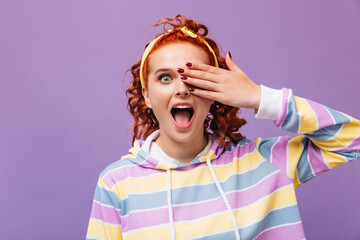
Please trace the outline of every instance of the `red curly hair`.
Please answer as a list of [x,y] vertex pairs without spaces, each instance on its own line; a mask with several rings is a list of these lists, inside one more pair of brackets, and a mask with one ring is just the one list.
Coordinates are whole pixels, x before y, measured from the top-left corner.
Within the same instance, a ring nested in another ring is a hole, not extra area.
[[[169,34],[163,36],[154,46],[144,64],[144,81],[147,88],[148,65],[148,61],[152,52],[161,47],[167,44],[182,41],[189,42],[203,49],[207,54],[211,65],[215,65],[214,59],[207,46],[199,39],[186,36],[179,29],[184,26],[204,39],[211,47],[215,53],[219,64],[219,68],[228,69],[224,58],[220,56],[218,47],[214,40],[207,37],[208,31],[207,27],[203,24],[197,23],[192,19],[188,19],[182,15],[178,14],[175,18],[161,18],[153,27],[163,25],[164,32],[158,34],[156,37],[161,35],[167,32],[166,26],[171,25],[174,30]],[[140,71],[141,59],[128,70],[132,72],[132,85],[125,91],[128,98],[128,109],[135,120],[129,128],[133,127],[133,136],[132,143],[137,139],[146,139],[150,134],[159,129],[159,123],[154,114],[151,108],[146,107],[145,100],[142,94],[142,88],[140,80]],[[204,135],[208,134],[210,130],[218,141],[225,147],[231,142],[237,143],[244,138],[238,131],[240,127],[246,124],[246,120],[238,117],[239,108],[226,105],[216,101],[211,106],[209,113],[204,122]],[[149,45],[148,43],[145,48]]]

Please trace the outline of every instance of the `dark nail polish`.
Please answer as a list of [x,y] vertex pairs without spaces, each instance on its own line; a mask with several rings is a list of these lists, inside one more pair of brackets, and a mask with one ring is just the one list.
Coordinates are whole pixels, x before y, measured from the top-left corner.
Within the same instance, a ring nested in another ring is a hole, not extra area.
[[195,89],[190,87],[189,90],[190,92],[194,92]]
[[181,77],[182,80],[186,80],[188,78],[184,75],[182,76]]
[[180,73],[183,73],[184,71],[184,69],[180,68],[179,67],[177,71]]
[[188,67],[192,67],[192,63],[191,62],[187,62],[186,65]]
[[232,57],[230,51],[228,52],[230,57],[231,59]]

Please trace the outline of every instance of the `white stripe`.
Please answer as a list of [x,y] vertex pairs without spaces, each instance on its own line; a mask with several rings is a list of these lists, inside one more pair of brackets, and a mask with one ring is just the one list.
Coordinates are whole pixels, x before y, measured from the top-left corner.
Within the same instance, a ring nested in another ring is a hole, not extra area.
[[274,165],[273,162],[273,149],[278,142],[280,141],[281,137],[278,137],[278,140],[275,142],[274,143],[271,148],[270,151],[270,160],[269,158],[270,163]]
[[[123,182],[129,179],[138,179],[140,180],[159,175],[164,174],[161,172],[160,173],[156,173],[144,176],[138,177],[131,177],[127,176],[126,179],[124,179],[120,181],[116,181],[114,185],[110,188],[113,190],[115,189],[118,184]],[[233,164],[233,160],[238,161],[245,157],[250,155],[255,154],[255,153],[257,149],[255,148],[253,151],[245,154],[240,158],[235,156],[229,163],[227,163],[216,165],[217,166],[227,166]],[[187,171],[191,171],[195,169],[205,169],[209,168],[207,166],[203,161],[200,166],[193,169]],[[254,168],[246,170],[244,173],[247,171],[251,171],[251,170],[256,168],[258,166],[254,167]],[[139,194],[148,194],[149,192],[145,193],[136,193]],[[122,166],[121,168],[127,167],[128,166]],[[185,185],[188,186],[193,186],[191,185]],[[197,185],[199,184],[195,184],[193,185]],[[155,192],[159,192],[161,191],[157,191]],[[261,163],[260,161],[259,165]],[[119,169],[121,169],[120,168],[116,168]],[[106,176],[102,177],[103,178]],[[175,189],[177,188],[172,188]],[[160,171],[162,170],[158,170]]]
[[276,193],[277,192],[290,187],[292,187],[295,185],[292,183],[287,185],[286,185],[280,188],[278,188],[274,191],[266,195],[261,198],[260,198],[254,202],[249,205],[244,206],[239,208],[233,209],[235,210],[239,210],[243,209],[248,208],[267,198]]
[[[245,191],[255,187],[265,181],[272,176],[280,172],[279,168],[278,170],[268,175],[261,179],[257,182],[245,188],[238,190],[230,191],[227,193],[233,193]],[[185,206],[197,204],[206,203],[217,199],[220,197],[216,197],[208,199],[193,202],[176,204],[172,204],[173,207],[178,206]],[[142,209],[132,210],[127,214],[123,216],[127,216],[131,213],[141,212],[145,212],[162,209],[165,207],[163,206],[159,207],[158,207],[147,209]],[[207,183],[195,185],[194,186],[206,185],[213,184],[213,182],[209,183]],[[133,195],[146,195],[149,193],[142,193],[140,194],[130,194]],[[230,176],[236,175],[239,175],[239,173],[235,173]],[[156,192],[162,192],[165,190],[160,190]],[[184,185],[183,187],[179,186],[181,187],[176,187],[179,188],[184,188]],[[228,180],[224,180],[222,183],[227,181]],[[267,161],[265,160],[260,163]],[[174,189],[176,189],[175,188],[171,188]]]
[[[266,179],[280,172],[280,170],[278,170],[268,175],[260,180],[260,181],[246,188],[240,190],[236,190],[227,192],[228,194],[233,193],[237,193],[248,190],[255,187],[265,181],[266,181]],[[172,204],[173,207],[184,206],[188,206],[198,204],[202,204],[213,201],[217,199],[221,198],[221,196],[217,196],[217,197],[199,201],[186,203],[176,204]],[[165,206],[161,206],[161,207],[152,208],[148,209],[139,209],[130,211],[128,214],[122,216],[126,217],[131,213],[144,212],[148,212],[162,209],[166,208]]]
[[305,100],[304,98],[305,102],[313,113],[316,119],[316,130],[315,131],[319,129],[319,124],[320,126],[319,121],[319,120],[318,116],[313,109],[310,104],[306,99]]
[[102,206],[114,209],[119,212],[121,212],[121,209],[116,208],[116,207],[111,205],[105,204],[94,199],[93,202],[94,202]]
[[103,220],[94,218],[90,218],[90,222],[91,221],[99,222],[107,226],[121,227],[121,224],[116,224],[104,222]]
[[257,235],[254,239],[255,239],[261,235],[263,233],[269,230],[270,230],[281,227],[294,225],[297,224],[302,223],[301,219],[300,221],[292,223],[283,224],[271,227],[264,230]]
[[289,172],[289,144],[291,140],[291,139],[287,141],[286,146],[286,167],[285,165],[286,169],[286,172],[288,177],[291,178]]
[[[308,141],[308,147],[307,156],[307,160],[306,160],[308,163],[310,167],[311,171],[314,176],[316,176],[316,175],[313,168],[311,163],[310,160],[309,152],[310,146],[312,143],[311,141]],[[301,140],[301,145],[304,152],[304,145],[302,141]],[[296,169],[297,171],[297,166]],[[300,162],[300,159],[299,160]]]
[[[348,147],[350,145],[355,141],[359,139],[360,137],[360,131],[359,133],[356,137],[355,139],[354,139],[346,145],[342,147],[330,150],[332,151],[336,151],[343,150],[343,149]],[[340,129],[339,130],[336,134],[334,138],[338,137],[337,136],[340,132],[340,130],[342,130],[344,126],[344,124],[342,124],[342,128]],[[353,150],[348,150],[351,151],[355,151]],[[356,157],[356,154],[355,155]]]
[[328,164],[325,157],[324,152],[321,148],[320,150],[322,150],[320,152],[322,156],[324,163],[327,167],[328,169],[332,169],[331,168]]

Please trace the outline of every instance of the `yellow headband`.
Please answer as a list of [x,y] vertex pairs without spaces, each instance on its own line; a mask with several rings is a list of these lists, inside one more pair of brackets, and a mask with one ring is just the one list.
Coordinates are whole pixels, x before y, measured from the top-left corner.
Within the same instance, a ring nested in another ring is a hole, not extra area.
[[[175,29],[168,29],[167,32],[154,39],[147,47],[144,52],[141,62],[140,69],[140,78],[141,84],[143,87],[145,86],[143,73],[143,69],[145,61],[153,47],[158,40],[165,35],[166,35],[173,31]],[[186,26],[183,27],[179,29],[187,36],[189,36],[193,38],[196,38],[198,35],[189,30]],[[219,67],[216,55],[215,53],[209,44],[202,38],[200,38],[206,45],[209,49],[213,56],[215,61],[215,66],[218,67]]]

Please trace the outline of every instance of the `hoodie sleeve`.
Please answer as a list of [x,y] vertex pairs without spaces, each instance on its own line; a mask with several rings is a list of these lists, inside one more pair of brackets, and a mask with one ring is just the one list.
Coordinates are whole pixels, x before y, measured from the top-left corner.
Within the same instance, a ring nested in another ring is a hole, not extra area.
[[314,177],[320,174],[345,163],[353,161],[360,157],[360,121],[350,116],[310,100],[292,95],[292,90],[284,88],[281,90],[274,90],[262,86],[262,97],[259,109],[255,116],[257,118],[272,119],[277,127],[300,135],[292,138],[288,136],[275,137],[263,140],[259,137],[256,141],[258,152],[289,177],[293,179],[295,187],[299,186]]
[[101,239],[116,240],[122,240],[122,230],[120,214],[121,212],[120,201],[117,195],[105,182],[101,176],[100,176],[97,183],[94,196],[90,218],[88,226],[87,234],[86,239],[89,240]]

